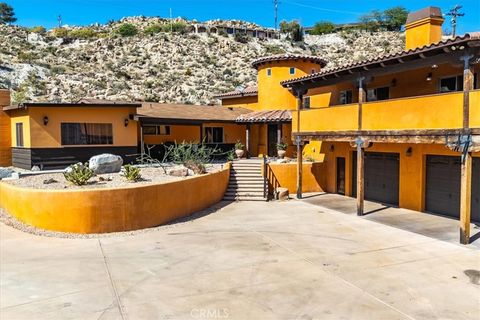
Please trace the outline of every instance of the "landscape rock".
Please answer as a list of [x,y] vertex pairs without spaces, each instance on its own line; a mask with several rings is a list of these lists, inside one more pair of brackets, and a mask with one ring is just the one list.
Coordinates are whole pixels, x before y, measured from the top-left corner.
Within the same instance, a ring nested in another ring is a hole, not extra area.
[[11,176],[14,172],[14,170],[8,168],[4,168],[0,167],[0,179],[8,178],[11,177]]
[[36,165],[34,165],[33,167],[32,165],[31,171],[41,171],[40,167]]
[[89,168],[94,171],[95,174],[99,174],[114,173],[120,172],[121,168],[123,164],[123,158],[117,155],[109,154],[105,153],[91,157],[89,161]]
[[289,200],[289,192],[288,188],[278,187],[277,190],[277,194],[278,200],[282,201],[287,200]]
[[183,167],[178,168],[170,169],[168,172],[169,175],[172,176],[183,177],[188,176],[188,169]]

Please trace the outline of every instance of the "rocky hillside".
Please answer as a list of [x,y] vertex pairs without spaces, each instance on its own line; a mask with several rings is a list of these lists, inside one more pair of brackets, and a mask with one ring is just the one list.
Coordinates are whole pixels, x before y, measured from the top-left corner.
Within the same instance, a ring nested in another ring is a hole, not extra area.
[[[309,54],[317,55],[329,61],[327,67],[332,67],[354,60],[360,60],[381,54],[396,52],[403,49],[403,34],[387,32],[373,34],[354,31],[350,33],[319,36],[307,36],[304,43],[292,43],[286,39],[264,40],[252,39],[244,44],[230,36],[204,33],[200,34],[168,32],[153,28],[154,32],[149,32],[149,27],[167,23],[163,19],[134,17],[103,25],[98,25],[87,28],[69,27],[45,32],[41,30],[32,31],[21,27],[0,25],[0,88],[11,88],[15,91],[13,100],[22,101],[31,100],[74,101],[84,97],[126,100],[142,100],[174,103],[209,104],[219,102],[212,98],[214,94],[231,90],[240,84],[253,85],[256,80],[255,70],[250,67],[250,61],[260,56],[282,53]],[[131,36],[122,36],[116,31],[125,21],[137,26],[138,34]]]

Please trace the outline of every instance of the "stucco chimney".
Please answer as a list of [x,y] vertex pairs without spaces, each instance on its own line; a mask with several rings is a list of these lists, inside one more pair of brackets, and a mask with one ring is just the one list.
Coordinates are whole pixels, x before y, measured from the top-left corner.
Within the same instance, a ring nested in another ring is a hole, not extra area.
[[436,7],[428,7],[417,11],[409,13],[407,19],[405,27],[406,33],[406,50],[413,49],[441,41],[442,37],[442,25],[444,21],[440,8]]
[[0,166],[10,166],[12,163],[11,138],[11,127],[10,118],[8,114],[3,111],[3,107],[10,105],[10,91],[8,90],[0,89]]

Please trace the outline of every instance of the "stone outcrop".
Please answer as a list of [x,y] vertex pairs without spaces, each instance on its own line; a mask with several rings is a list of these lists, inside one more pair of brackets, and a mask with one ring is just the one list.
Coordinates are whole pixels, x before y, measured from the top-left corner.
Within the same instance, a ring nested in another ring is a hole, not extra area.
[[89,168],[96,174],[101,174],[121,172],[120,171],[123,164],[123,160],[121,156],[110,154],[100,154],[102,155],[97,155],[90,158],[89,163]]

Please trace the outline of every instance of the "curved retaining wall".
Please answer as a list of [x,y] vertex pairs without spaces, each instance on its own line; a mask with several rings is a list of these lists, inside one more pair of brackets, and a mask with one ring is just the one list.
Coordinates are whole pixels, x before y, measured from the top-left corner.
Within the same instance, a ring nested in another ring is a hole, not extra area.
[[0,207],[23,222],[43,229],[66,232],[83,233],[103,233],[133,230],[157,226],[207,208],[222,200],[228,184],[230,167],[228,163],[221,171],[161,184],[112,189],[68,190],[47,190],[23,188],[0,182]]

